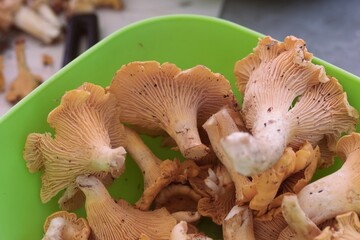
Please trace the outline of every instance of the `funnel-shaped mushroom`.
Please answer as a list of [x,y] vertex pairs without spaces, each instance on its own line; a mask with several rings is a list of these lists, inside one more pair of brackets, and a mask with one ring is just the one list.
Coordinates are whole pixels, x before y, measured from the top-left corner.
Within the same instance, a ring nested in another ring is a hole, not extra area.
[[17,62],[18,68],[18,74],[15,80],[11,83],[10,87],[6,96],[7,101],[14,103],[22,99],[32,91],[39,85],[40,85],[42,81],[42,77],[32,74],[27,64],[25,53],[25,39],[20,39],[16,41],[15,48]]
[[95,174],[104,175],[111,173],[112,177],[117,177],[123,172],[126,151],[121,147],[124,131],[123,126],[118,121],[118,110],[114,96],[105,92],[103,88],[89,83],[86,83],[78,89],[69,91],[62,97],[61,104],[50,113],[48,117],[48,121],[51,127],[55,128],[55,136],[53,139],[49,133],[42,134],[34,133],[29,134],[26,141],[24,153],[24,157],[30,172],[35,172],[43,169],[44,173],[42,177],[41,197],[41,201],[45,203],[63,189],[69,188],[64,197],[68,199],[75,195],[78,190],[74,183],[77,176],[83,174]]
[[169,239],[172,228],[176,225],[176,220],[171,216],[167,210],[161,209],[150,212],[145,212],[134,208],[129,204],[121,199],[116,204],[113,199],[112,199],[104,185],[95,176],[79,176],[76,180],[78,186],[84,193],[86,197],[85,207],[89,224],[93,232],[95,239],[102,239],[113,240],[126,239],[133,240],[137,239],[143,234],[147,236],[151,239],[165,240]]
[[48,217],[47,217],[46,221],[44,225],[44,229],[45,235],[42,240],[83,240],[88,239],[91,230],[86,219],[82,218],[77,218],[76,214],[64,211],[60,211],[54,213]]
[[282,203],[282,211],[284,218],[288,224],[288,227],[284,230],[282,232],[278,240],[286,240],[290,239],[299,240],[307,240],[312,239],[319,235],[321,231],[305,214],[299,205],[296,195],[290,195],[284,197]]
[[[129,128],[125,127],[126,137],[126,151],[130,154],[137,164],[143,174],[144,180],[144,191],[141,197],[136,204],[136,207],[142,210],[148,210],[152,202],[160,191],[172,182],[176,181],[176,180],[181,177],[183,181],[187,179],[187,174],[190,174],[190,178],[195,171],[182,171],[179,161],[175,159],[174,161],[168,160],[162,161],[155,156],[151,151],[144,143],[138,134]],[[198,167],[194,164],[193,168]]]
[[353,211],[360,214],[360,206],[359,202],[360,188],[360,177],[359,173],[360,169],[360,133],[353,133],[350,135],[344,136],[338,141],[337,148],[338,155],[343,159],[346,160],[342,167],[337,171],[306,186],[297,194],[300,206],[308,217],[316,224],[318,225],[325,221],[345,212]]
[[188,226],[186,222],[185,221],[181,221],[173,228],[170,236],[170,240],[212,240],[212,239],[202,234],[198,233],[192,234],[188,234]]
[[351,240],[360,239],[360,223],[358,214],[354,212],[350,212],[343,214],[336,217],[337,224],[335,228],[336,229],[330,229],[329,227],[325,228],[321,234],[315,238],[313,239],[316,240]]
[[222,226],[223,232],[223,240],[233,240],[242,239],[251,240],[255,240],[252,211],[246,206],[234,206],[226,217]]
[[[287,145],[299,147],[307,140],[314,146],[322,139],[327,136],[331,139],[339,139],[341,132],[349,132],[355,129],[358,116],[356,110],[349,105],[346,96],[336,79],[329,79],[325,74],[324,68],[311,63],[312,54],[307,51],[304,41],[291,36],[286,38],[284,43],[279,43],[268,37],[261,40],[252,54],[237,63],[235,69],[235,74],[237,78],[237,85],[244,96],[242,110],[245,123],[251,134],[242,132],[233,133],[222,141],[225,152],[232,161],[237,171],[247,176],[258,174],[274,165],[279,159]],[[293,102],[297,101],[294,107]]]
[[210,116],[224,106],[233,104],[234,98],[232,93],[230,84],[225,77],[217,73],[213,73],[207,68],[200,65],[187,70],[182,71],[172,63],[165,63],[161,65],[158,62],[152,61],[150,62],[133,62],[123,66],[116,74],[109,88],[118,98],[121,109],[121,114],[120,118],[121,122],[128,123],[148,133],[157,134],[162,134],[166,132],[175,140],[181,152],[185,158],[196,160],[205,157],[211,150],[202,143],[199,136],[198,127],[202,125]]

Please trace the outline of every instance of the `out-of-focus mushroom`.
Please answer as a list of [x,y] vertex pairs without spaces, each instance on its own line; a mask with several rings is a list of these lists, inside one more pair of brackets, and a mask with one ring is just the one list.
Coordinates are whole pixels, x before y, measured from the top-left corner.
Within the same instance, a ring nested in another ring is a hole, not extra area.
[[297,149],[307,140],[314,146],[326,136],[335,136],[328,139],[338,139],[342,132],[350,132],[354,130],[358,115],[356,110],[348,104],[346,95],[337,80],[332,77],[331,81],[326,75],[323,67],[311,63],[312,55],[307,50],[303,40],[291,36],[285,38],[284,43],[279,43],[269,37],[262,39],[252,54],[237,63],[235,69],[238,86],[243,95],[242,113],[247,128],[251,130],[251,134],[238,131],[223,139],[222,143],[226,153],[233,163],[237,171],[247,176],[258,174],[274,165],[279,159],[287,145]]
[[[179,161],[175,159],[174,161],[168,160],[162,161],[155,156],[151,151],[144,143],[140,137],[136,132],[129,128],[125,127],[126,137],[126,151],[130,154],[137,164],[143,174],[144,180],[144,191],[141,198],[137,202],[135,205],[138,208],[142,210],[148,210],[153,201],[159,192],[164,188],[171,183],[175,181],[180,177],[182,181],[186,180],[188,173],[192,178],[192,174],[196,174],[196,168],[195,173],[191,170],[187,171],[182,171]],[[193,167],[195,168],[198,166],[194,165]]]
[[349,213],[342,214],[337,216],[336,219],[337,223],[335,227],[336,228],[332,228],[328,227],[323,230],[321,234],[314,238],[314,240],[349,240],[360,239],[360,223],[358,214],[354,212],[347,212]]
[[4,69],[3,57],[4,56],[0,55],[0,92],[4,91],[5,84]]
[[44,19],[49,23],[58,28],[61,28],[62,25],[60,21],[59,17],[57,17],[53,10],[51,8],[49,4],[49,0],[31,0],[30,3],[31,8],[32,8]]
[[22,1],[20,0],[3,0],[1,1],[0,2],[0,31],[4,31],[4,32],[8,31],[11,26],[13,23],[14,14],[20,7],[22,3]]
[[298,202],[296,195],[290,195],[284,197],[282,203],[282,211],[284,218],[288,224],[287,228],[283,230],[279,237],[279,240],[287,240],[291,239],[298,240],[306,240],[313,239],[321,233],[321,231],[316,224],[309,219],[305,214],[301,208]]
[[226,169],[223,165],[216,166],[215,172],[209,168],[209,176],[205,179],[205,183],[210,191],[208,191],[209,196],[202,197],[198,203],[198,211],[202,216],[206,216],[211,218],[213,222],[219,225],[223,224],[224,219],[235,204],[235,187],[233,183],[231,178]]
[[198,127],[202,125],[210,116],[221,108],[226,105],[232,105],[235,99],[232,93],[230,84],[225,77],[217,73],[213,73],[207,68],[200,65],[187,70],[182,71],[173,64],[169,63],[160,64],[154,61],[148,62],[133,62],[123,66],[116,74],[110,86],[109,90],[117,96],[121,109],[121,121],[132,125],[144,132],[150,133],[154,135],[159,134],[164,134],[164,130],[176,141],[179,148],[184,157],[188,159],[197,160],[206,156],[210,151],[209,147],[203,144],[199,136]]
[[122,0],[94,0],[96,5],[96,6],[109,7],[110,7],[116,10],[121,10],[123,8],[123,4]]
[[30,6],[22,5],[15,13],[13,21],[15,26],[36,38],[40,40],[45,44],[49,44],[53,42],[60,37],[61,31],[59,27],[55,26],[51,23],[50,23],[41,16],[34,10]]
[[42,240],[83,240],[88,239],[91,231],[89,226],[87,220],[83,218],[77,218],[76,213],[71,213],[64,211],[56,212],[49,216],[47,218],[44,225],[44,230],[45,234]]
[[70,0],[67,5],[66,9],[67,15],[72,15],[79,14],[90,13],[95,11],[95,4],[97,0]]
[[230,211],[226,217],[224,221],[222,226],[223,232],[223,236],[224,240],[233,240],[242,239],[251,240],[255,240],[252,211],[246,206],[234,206]]
[[86,197],[85,207],[88,221],[93,233],[95,239],[105,239],[109,240],[128,239],[137,239],[143,234],[147,236],[151,239],[165,240],[169,239],[172,228],[176,225],[176,220],[169,213],[166,209],[160,209],[149,212],[145,212],[134,208],[129,204],[123,200],[119,200],[116,204],[100,180],[93,176],[79,176],[76,180],[77,185],[84,193]]
[[345,212],[354,211],[360,215],[360,206],[358,203],[358,197],[360,194],[360,186],[359,179],[360,163],[359,159],[360,151],[360,133],[353,133],[350,135],[344,136],[337,142],[337,150],[338,154],[345,162],[341,168],[335,172],[309,184],[302,189],[297,195],[301,207],[305,213],[314,223],[318,225],[325,221]]
[[174,213],[182,211],[197,212],[197,206],[198,202],[202,196],[197,193],[190,187],[186,185],[178,184],[171,184],[162,190],[158,195],[155,200],[155,205],[156,209],[165,207],[170,213]]
[[121,175],[125,165],[125,149],[123,148],[124,128],[118,121],[119,115],[118,107],[114,96],[108,93],[101,87],[90,83],[86,83],[77,89],[69,91],[63,96],[60,105],[51,112],[48,116],[48,122],[55,131],[55,138],[51,137],[50,133],[40,134],[36,133],[32,133],[28,135],[25,146],[24,155],[28,168],[30,172],[35,172],[43,169],[42,184],[40,196],[42,202],[46,203],[62,189],[69,189],[62,198],[68,199],[75,195],[78,190],[74,183],[77,176],[83,174],[92,174],[105,175],[110,174],[115,178]]
[[18,74],[15,80],[11,84],[6,96],[7,101],[15,103],[23,98],[27,95],[43,82],[40,76],[32,74],[29,68],[26,60],[25,49],[25,39],[18,39],[15,44],[15,50],[18,68]]
[[186,222],[184,221],[182,221],[175,225],[171,232],[170,239],[171,240],[212,240],[212,238],[210,238],[204,235],[199,233],[193,234],[188,234],[188,226]]

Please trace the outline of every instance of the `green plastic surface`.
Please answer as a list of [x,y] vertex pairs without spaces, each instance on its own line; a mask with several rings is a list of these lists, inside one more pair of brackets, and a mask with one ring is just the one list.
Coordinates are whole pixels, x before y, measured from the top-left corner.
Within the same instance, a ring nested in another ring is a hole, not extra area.
[[[214,18],[186,15],[177,15],[154,18],[137,23],[124,28],[108,37],[69,64],[15,106],[4,116],[0,120],[0,239],[12,240],[35,239],[41,239],[43,232],[42,227],[46,216],[59,209],[56,202],[60,194],[53,199],[50,203],[42,204],[39,197],[40,187],[40,173],[30,174],[27,169],[22,154],[25,141],[28,134],[32,132],[44,133],[51,130],[46,121],[48,113],[57,106],[62,95],[68,90],[76,88],[86,81],[91,82],[104,86],[108,86],[114,74],[122,65],[132,61],[155,60],[162,62],[173,62],[183,69],[192,67],[198,64],[207,65],[212,71],[222,73],[234,84],[233,68],[236,61],[248,55],[256,45],[260,34],[235,24]],[[134,163],[128,160],[125,173],[110,189],[112,195],[116,198],[122,197],[131,202],[137,201],[142,189],[142,176]],[[347,92],[350,103],[360,110],[360,100],[357,96],[360,89],[360,82],[359,78],[316,58],[314,62],[325,66],[328,74],[337,77]],[[147,138],[147,142],[158,157],[165,158],[177,155],[173,152],[160,147],[160,141]],[[216,239],[221,239],[220,227],[210,227],[206,220],[202,225],[204,230]],[[318,173],[318,177],[325,174],[340,166],[338,161],[336,166],[329,170]]]

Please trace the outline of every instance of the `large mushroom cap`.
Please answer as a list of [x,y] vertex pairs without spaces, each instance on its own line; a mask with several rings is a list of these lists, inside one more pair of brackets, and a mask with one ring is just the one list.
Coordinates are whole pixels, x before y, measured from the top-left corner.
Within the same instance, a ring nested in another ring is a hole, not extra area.
[[225,105],[232,105],[234,98],[231,89],[230,83],[221,75],[217,73],[213,73],[207,68],[200,65],[187,70],[182,71],[173,64],[169,63],[160,64],[154,61],[148,62],[133,62],[123,66],[116,74],[109,88],[117,97],[121,110],[120,121],[136,126],[139,129],[148,133],[159,134],[166,132],[176,141],[184,157],[191,159],[199,159],[206,156],[209,152],[209,148],[201,143],[197,127],[202,125],[206,119]]

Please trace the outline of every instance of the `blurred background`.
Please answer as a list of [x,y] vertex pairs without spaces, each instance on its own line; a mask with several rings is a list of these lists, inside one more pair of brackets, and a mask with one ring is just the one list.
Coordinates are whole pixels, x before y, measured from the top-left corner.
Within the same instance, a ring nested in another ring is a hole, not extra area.
[[[276,0],[269,1],[253,0],[70,0],[66,1],[60,0],[0,0],[0,87],[2,91],[0,95],[0,117],[9,110],[28,91],[39,83],[45,81],[70,61],[89,47],[118,29],[143,19],[151,17],[172,14],[198,14],[222,18],[239,24],[282,41],[286,35],[294,35],[307,41],[308,50],[316,56],[356,75],[360,76],[360,68],[357,67],[360,59],[357,46],[360,35],[360,2],[355,0],[340,1],[332,0],[306,0],[302,1]],[[42,81],[36,81],[27,89],[18,91],[14,89],[26,85],[18,78],[30,78],[38,74]],[[28,70],[18,64],[17,59],[25,59]]]

